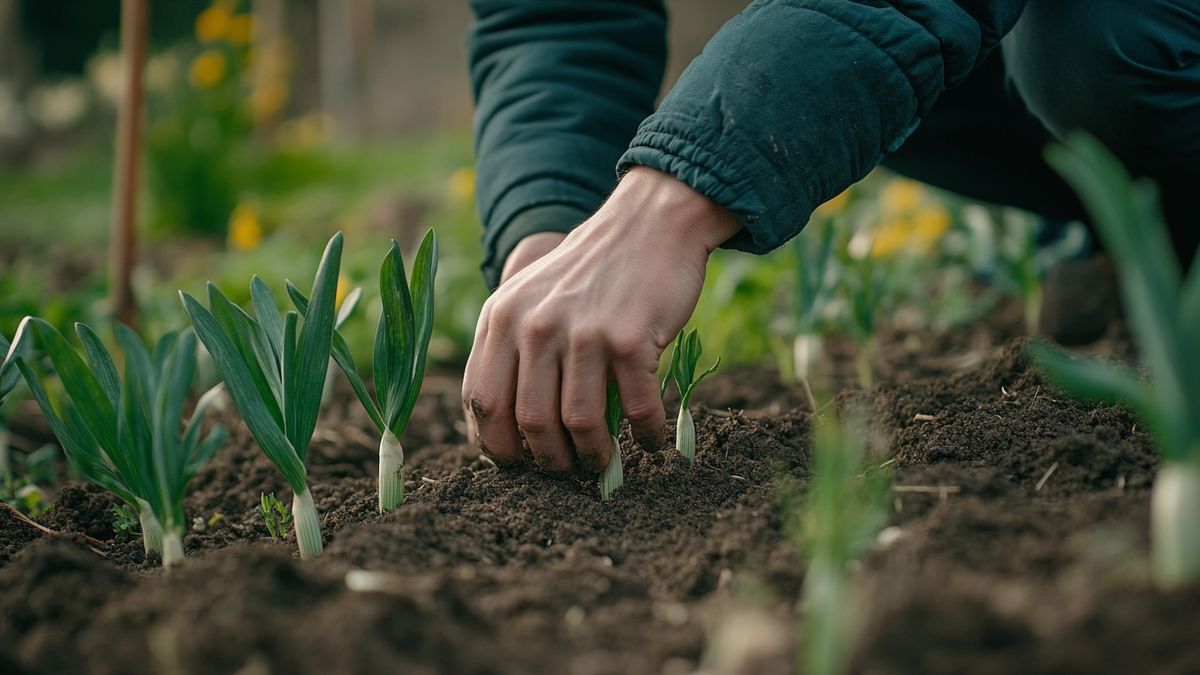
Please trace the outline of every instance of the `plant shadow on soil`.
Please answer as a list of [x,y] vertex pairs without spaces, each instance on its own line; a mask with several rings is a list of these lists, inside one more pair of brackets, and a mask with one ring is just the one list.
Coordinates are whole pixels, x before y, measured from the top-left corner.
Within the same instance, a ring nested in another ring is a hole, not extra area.
[[[698,669],[708,640],[748,599],[747,587],[770,589],[752,602],[791,636],[803,579],[801,554],[785,534],[774,486],[783,477],[804,481],[808,474],[808,418],[799,388],[759,369],[731,369],[706,382],[696,393],[697,465],[688,468],[672,449],[646,453],[624,436],[626,482],[610,503],[600,503],[592,480],[546,476],[530,468],[498,471],[464,443],[453,374],[430,375],[409,432],[408,501],[390,516],[375,511],[376,435],[344,386],[323,416],[308,464],[328,546],[321,558],[301,562],[291,541],[270,541],[256,509],[260,492],[274,491],[286,502],[290,490],[229,409],[220,415],[233,432],[225,448],[192,484],[187,514],[221,521],[186,536],[187,564],[168,575],[143,558],[140,541],[115,537],[111,523],[112,498],[92,486],[66,485],[44,524],[65,534],[48,537],[0,512],[0,672],[170,673],[373,672],[436,673],[691,673]],[[864,559],[859,578],[870,603],[851,670],[870,673],[1198,672],[1200,660],[1194,639],[1200,592],[1158,593],[1146,581],[1148,493],[1157,461],[1149,438],[1118,408],[1075,405],[1043,381],[1025,358],[1018,311],[1008,308],[978,326],[943,335],[889,330],[881,341],[881,385],[869,393],[846,386],[838,400],[869,402],[879,444],[890,449],[897,484],[892,521],[903,534]],[[744,673],[793,673],[795,649],[790,640],[740,665]],[[349,590],[345,573],[359,568],[377,572],[370,592]],[[1129,357],[1128,342],[1117,329],[1093,351]],[[829,352],[843,380],[851,370],[848,348],[835,341]],[[78,535],[104,542],[99,556]]]

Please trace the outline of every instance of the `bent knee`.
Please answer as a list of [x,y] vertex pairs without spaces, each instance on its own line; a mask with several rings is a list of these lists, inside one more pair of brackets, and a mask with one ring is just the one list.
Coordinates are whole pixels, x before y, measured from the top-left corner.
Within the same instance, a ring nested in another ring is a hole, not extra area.
[[1137,3],[1118,0],[1032,0],[1002,47],[1009,79],[1031,112],[1057,137],[1080,127],[1094,134],[1132,166],[1148,170],[1196,161],[1200,151],[1200,67],[1200,0],[1145,0]]

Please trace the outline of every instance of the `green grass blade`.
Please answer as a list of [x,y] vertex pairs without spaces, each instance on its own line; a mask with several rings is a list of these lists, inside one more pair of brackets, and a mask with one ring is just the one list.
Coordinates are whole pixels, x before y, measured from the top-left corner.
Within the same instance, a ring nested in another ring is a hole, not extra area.
[[271,290],[261,278],[256,275],[251,279],[251,287],[252,303],[259,323],[271,347],[276,361],[281,358],[283,351],[282,345],[284,328],[280,309]]
[[83,345],[88,358],[88,362],[93,374],[107,395],[112,406],[116,406],[120,396],[120,382],[115,364],[111,356],[102,341],[90,327],[81,323],[75,323],[75,330]]
[[61,334],[51,325],[40,319],[32,319],[32,326],[44,351],[53,365],[67,394],[96,439],[103,448],[117,448],[117,414],[104,390],[80,357]]
[[339,231],[328,243],[317,270],[307,314],[299,335],[296,357],[293,372],[297,386],[290,394],[296,399],[296,427],[289,429],[290,438],[302,461],[314,430],[320,409],[321,396],[331,354],[337,284],[344,238]]
[[380,328],[382,332],[382,360],[380,360],[380,338],[377,332],[375,373],[377,394],[380,400],[387,426],[395,431],[395,424],[400,415],[407,388],[412,377],[415,331],[414,308],[399,244],[393,240],[380,271],[380,286],[382,309]]
[[719,357],[709,368],[698,375],[691,383],[681,397],[681,406],[686,408],[690,403],[691,396],[698,385],[705,379],[717,371],[721,363],[721,358]]
[[281,420],[273,415],[251,375],[249,367],[242,359],[232,341],[222,330],[215,317],[194,298],[185,293],[181,293],[182,302],[199,339],[203,342],[221,371],[227,388],[257,443],[282,472],[293,490],[299,492],[305,490],[307,485],[307,472],[299,456],[283,433]]
[[426,365],[428,346],[433,330],[435,307],[435,286],[438,258],[438,245],[435,233],[431,228],[425,235],[413,265],[411,290],[415,313],[414,319],[415,343],[412,358],[412,375],[407,383],[404,399],[398,416],[390,425],[394,432],[404,432],[422,386]]

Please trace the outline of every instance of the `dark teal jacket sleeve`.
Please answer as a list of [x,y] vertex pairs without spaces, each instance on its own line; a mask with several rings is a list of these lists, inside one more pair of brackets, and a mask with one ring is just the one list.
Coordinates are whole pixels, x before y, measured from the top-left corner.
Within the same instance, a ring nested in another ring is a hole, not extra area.
[[815,207],[864,176],[913,132],[942,92],[966,78],[1016,22],[1025,0],[758,0],[724,26],[686,70],[655,113],[644,120],[619,164],[619,171],[640,164],[671,173],[736,214],[745,227],[727,246],[758,253],[772,250],[799,232]]
[[477,105],[474,124],[477,167],[477,202],[484,229],[484,277],[491,288],[497,286],[503,262],[519,239],[538,231],[568,231],[596,210],[615,184],[614,166],[642,121],[653,111],[666,61],[666,19],[661,0],[471,0],[476,19],[467,41],[471,80]]

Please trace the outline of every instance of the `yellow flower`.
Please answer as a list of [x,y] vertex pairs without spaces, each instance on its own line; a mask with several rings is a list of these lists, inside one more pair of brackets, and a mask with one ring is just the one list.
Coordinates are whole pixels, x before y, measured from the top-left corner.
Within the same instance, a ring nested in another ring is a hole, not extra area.
[[244,46],[250,44],[256,35],[257,27],[256,17],[251,14],[238,14],[230,18],[227,32],[227,36],[230,43],[240,46]]
[[199,14],[195,22],[195,33],[198,40],[207,43],[216,42],[226,37],[230,33],[232,14],[228,4],[223,2],[217,2]]
[[250,95],[249,103],[255,120],[262,122],[272,121],[279,115],[286,103],[288,93],[286,85],[281,81],[273,81],[254,88]]
[[448,181],[448,193],[451,200],[457,203],[466,203],[472,201],[475,195],[476,177],[476,172],[474,167],[463,167],[454,171],[451,175]]
[[924,252],[929,251],[936,242],[940,240],[950,227],[951,219],[949,212],[942,206],[938,204],[933,204],[919,209],[913,216],[913,242],[915,247]]
[[893,257],[911,244],[913,232],[911,221],[907,219],[897,219],[885,223],[876,233],[872,241],[869,257],[876,259],[883,259]]
[[227,66],[224,54],[216,50],[209,50],[202,53],[193,60],[190,71],[190,80],[194,85],[201,88],[211,88],[219,84],[224,78]]
[[244,202],[238,204],[231,215],[229,229],[228,238],[230,245],[239,250],[248,251],[258,248],[263,236],[263,232],[257,210],[254,206]]
[[834,217],[842,213],[849,204],[851,189],[847,189],[825,202],[816,209],[813,214],[816,217],[829,218]]
[[339,275],[335,292],[335,307],[340,308],[346,297],[352,289],[350,280],[345,275]]
[[880,196],[881,209],[885,215],[895,216],[912,212],[920,205],[924,195],[924,188],[921,183],[906,179],[894,179],[886,184],[881,191]]

